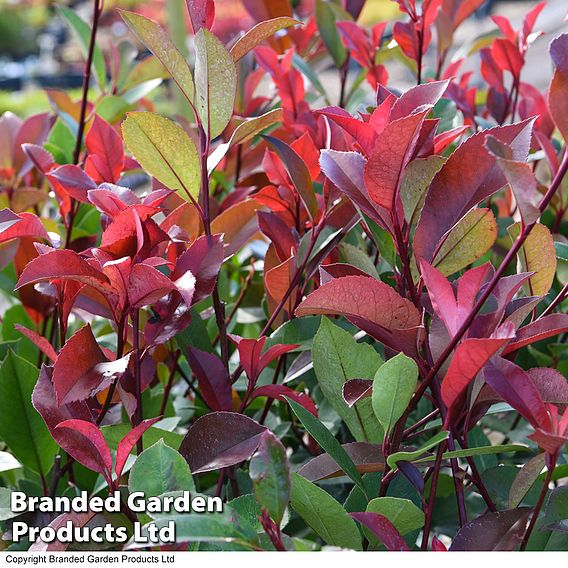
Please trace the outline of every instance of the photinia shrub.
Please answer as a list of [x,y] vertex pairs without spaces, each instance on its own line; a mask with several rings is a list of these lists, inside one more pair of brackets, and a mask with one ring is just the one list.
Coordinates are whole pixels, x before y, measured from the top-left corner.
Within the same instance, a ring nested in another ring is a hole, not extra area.
[[[86,545],[94,549],[233,550],[316,550],[335,547],[357,550],[566,550],[567,537],[568,347],[568,218],[568,34],[540,38],[538,18],[545,1],[528,11],[517,30],[504,16],[494,16],[495,31],[469,50],[470,65],[453,46],[454,31],[481,6],[482,0],[397,0],[401,18],[367,27],[359,22],[365,1],[243,2],[250,28],[216,25],[214,0],[186,0],[190,43],[170,36],[160,10],[145,7],[138,12],[104,8],[94,0],[92,26],[65,7],[60,13],[81,39],[86,55],[84,88],[79,101],[64,91],[49,90],[50,111],[22,119],[8,112],[0,118],[0,257],[2,300],[0,357],[1,531],[8,549],[74,550],[80,543],[17,536],[16,522],[39,528],[104,524],[126,528],[127,540]],[[17,513],[9,507],[14,490],[30,496],[123,495],[119,512],[111,513]],[[224,512],[137,512],[127,497],[136,492],[162,499],[183,492],[221,499]],[[544,92],[523,80],[527,52],[535,41],[549,43],[553,78]],[[125,25],[139,55],[113,45],[104,51],[96,40],[100,21]],[[176,540],[142,544],[131,537],[136,524],[147,533],[174,521]]]

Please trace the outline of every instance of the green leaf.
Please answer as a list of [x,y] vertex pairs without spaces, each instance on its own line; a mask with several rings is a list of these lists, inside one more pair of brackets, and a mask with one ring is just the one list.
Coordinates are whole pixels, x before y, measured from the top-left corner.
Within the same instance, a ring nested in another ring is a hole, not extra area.
[[396,497],[380,497],[370,501],[367,506],[366,511],[381,514],[387,518],[403,536],[417,529],[423,527],[425,519],[424,512],[420,509],[410,500]]
[[180,195],[189,201],[188,194],[194,199],[198,199],[201,182],[200,160],[194,144],[185,131],[171,120],[150,112],[134,112],[128,114],[126,119],[122,124],[122,131],[125,142],[134,157],[147,172],[171,189],[183,190]]
[[[519,452],[530,451],[530,447],[513,444],[508,444],[504,445],[499,445],[465,449],[446,452],[442,454],[442,459],[462,458],[500,453]],[[424,458],[414,461],[414,463],[421,463],[431,461],[432,458]]]
[[21,463],[36,472],[45,475],[53,464],[53,460],[58,448],[41,417],[32,405],[31,398],[39,373],[35,366],[10,351],[0,367],[0,436],[11,451]]
[[302,423],[306,429],[323,449],[332,457],[341,468],[364,493],[367,493],[361,476],[352,460],[338,441],[317,418],[302,406],[294,401],[286,397],[287,400],[294,413]]
[[544,516],[544,525],[546,528],[568,532],[568,486],[561,486],[554,489],[551,493],[546,505]]
[[[91,32],[91,27],[72,10],[64,6],[58,6],[57,9],[60,14],[67,22],[70,27],[77,36],[80,42],[84,56],[87,56],[89,47]],[[104,57],[99,47],[96,44],[94,48],[92,65],[98,84],[102,91],[106,83],[106,67]]]
[[251,478],[255,495],[260,506],[266,509],[273,520],[280,525],[290,499],[291,485],[291,478],[290,469],[284,445],[271,433],[262,437],[259,447],[250,462],[249,474]]
[[236,90],[236,69],[231,55],[214,35],[205,28],[201,28],[195,37],[196,60],[194,73],[196,92],[196,107],[205,131],[213,138],[217,136],[224,130],[232,116]]
[[183,94],[188,101],[193,104],[195,93],[193,79],[190,68],[181,52],[179,51],[169,36],[157,23],[152,20],[135,13],[126,11],[120,11],[121,16],[127,24],[143,43],[156,57],[167,71]]
[[386,434],[390,431],[407,408],[416,387],[418,376],[418,368],[415,362],[410,358],[400,353],[379,367],[373,382],[372,401],[373,409]]
[[360,441],[381,442],[383,437],[382,428],[374,415],[370,398],[363,399],[350,409],[344,400],[342,393],[344,383],[349,379],[373,378],[383,361],[371,345],[357,342],[350,333],[333,324],[328,318],[323,317],[319,328],[313,340],[312,357],[314,368],[319,385],[325,397],[336,412],[343,419],[356,440]]
[[464,268],[477,260],[490,249],[496,240],[498,231],[496,219],[490,209],[482,208],[475,208],[470,211],[451,229],[435,257],[433,265],[444,275],[448,276]]
[[[141,534],[147,537],[149,525],[155,525],[160,529],[167,526],[172,521],[175,525],[176,543],[203,542],[231,543],[231,550],[249,550],[257,545],[257,535],[253,528],[231,508],[226,506],[223,512],[180,514],[162,517],[142,527]],[[147,543],[137,543],[131,540],[127,545],[127,549],[142,548],[147,547]]]
[[361,535],[354,521],[340,504],[324,490],[295,473],[292,476],[292,490],[291,503],[293,508],[316,533],[329,545],[356,550],[362,550]]
[[320,0],[316,0],[315,15],[316,23],[322,39],[337,68],[341,67],[345,63],[347,53],[340,36],[336,23],[335,15],[330,5],[327,1]]
[[535,456],[528,461],[521,467],[512,484],[509,491],[509,503],[508,508],[511,509],[518,507],[531,488],[537,480],[545,465],[545,458],[546,454],[543,452]]
[[568,262],[568,244],[561,242],[556,241],[555,244],[556,255],[558,259],[564,261],[564,262]]
[[177,451],[165,444],[162,439],[139,454],[131,470],[128,483],[130,492],[141,491],[147,496],[158,496],[167,492],[188,490],[195,493],[195,485],[187,462]]
[[396,464],[400,461],[407,461],[412,462],[419,458],[427,451],[435,447],[443,441],[447,439],[450,433],[446,431],[441,431],[417,449],[413,451],[403,451],[390,454],[387,458],[387,463],[392,470],[397,468]]

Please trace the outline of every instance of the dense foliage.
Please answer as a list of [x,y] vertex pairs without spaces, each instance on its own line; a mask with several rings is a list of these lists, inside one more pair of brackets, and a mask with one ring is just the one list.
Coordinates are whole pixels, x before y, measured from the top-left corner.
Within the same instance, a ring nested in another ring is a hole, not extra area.
[[[465,51],[452,50],[453,32],[482,4],[482,0],[397,0],[402,19],[365,28],[356,22],[365,1],[315,1],[313,10],[293,11],[288,1],[244,2],[258,24],[224,44],[214,34],[214,0],[187,0],[193,47],[187,58],[162,25],[135,12],[116,11],[148,54],[136,58],[122,45],[104,53],[95,41],[103,2],[95,0],[92,27],[66,8],[61,13],[83,43],[86,55],[84,95],[77,101],[61,90],[47,92],[53,110],[23,120],[7,112],[0,120],[0,255],[3,304],[0,351],[1,527],[6,547],[28,549],[30,542],[11,543],[10,489],[47,496],[143,491],[150,497],[185,490],[224,498],[225,512],[151,517],[124,508],[121,514],[27,514],[29,525],[165,523],[175,518],[178,550],[314,550],[329,546],[361,550],[544,550],[568,548],[568,411],[567,360],[568,212],[568,37],[539,38],[538,17],[544,2],[528,12],[520,29],[495,15],[496,32],[473,45],[467,56],[480,64],[484,84],[463,68]],[[554,76],[546,93],[522,81],[525,56],[534,41],[549,41]],[[155,112],[151,92],[167,80],[176,112],[169,118]],[[417,85],[400,92],[388,77],[393,64],[404,69]],[[324,70],[338,88],[329,94],[315,69]],[[34,542],[32,550],[61,549],[61,544]]]

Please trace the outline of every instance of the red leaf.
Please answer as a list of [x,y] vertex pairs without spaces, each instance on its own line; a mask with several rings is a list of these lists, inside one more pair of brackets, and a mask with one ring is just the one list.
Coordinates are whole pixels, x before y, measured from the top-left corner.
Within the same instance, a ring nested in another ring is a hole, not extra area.
[[16,216],[17,220],[13,220],[15,215],[9,209],[4,209],[0,218],[0,244],[18,238],[26,238],[43,239],[50,241],[49,237],[41,221],[37,216],[30,213],[22,213]]
[[179,450],[188,463],[193,474],[216,470],[236,464],[246,460],[251,457],[258,447],[262,436],[266,428],[245,415],[231,412],[213,412],[200,418],[193,423],[180,446]]
[[534,383],[522,369],[510,361],[497,357],[486,365],[483,374],[485,380],[500,397],[517,411],[535,428],[540,427],[546,430],[551,430],[551,420],[546,406],[542,399],[538,390]]
[[60,423],[54,430],[58,444],[77,461],[89,469],[99,473],[103,476],[109,485],[112,486],[112,457],[107,444],[100,430],[95,424],[81,420],[75,419],[71,419]]
[[69,419],[81,419],[89,422],[92,421],[92,413],[85,401],[66,404],[58,405],[56,400],[55,393],[52,381],[52,367],[42,365],[37,383],[32,394],[32,404],[37,411],[42,417],[48,428],[55,438],[54,430],[57,425],[62,422]]
[[311,293],[296,309],[296,316],[327,314],[344,315],[355,325],[366,331],[377,339],[393,349],[404,352],[410,355],[415,354],[421,317],[420,313],[412,303],[401,296],[390,286],[371,277],[349,276],[332,280]]
[[2,209],[0,212],[0,234],[8,229],[17,223],[21,221],[21,217],[12,212],[10,209]]
[[471,382],[492,356],[514,336],[514,326],[506,324],[496,332],[494,337],[481,339],[473,338],[464,340],[456,349],[447,372],[442,382],[441,390],[443,399],[449,410],[448,418],[454,406],[460,399]]
[[27,328],[22,325],[16,323],[13,327],[25,336],[45,354],[51,361],[55,361],[57,358],[57,354],[52,346],[46,338],[40,335],[35,331]]
[[275,385],[267,385],[256,388],[252,393],[251,400],[258,397],[266,396],[266,397],[285,401],[286,397],[291,399],[303,406],[307,410],[317,417],[318,416],[317,409],[312,399],[307,394],[296,391],[284,385]]
[[367,162],[365,170],[365,184],[371,198],[382,207],[392,212],[402,210],[402,203],[399,196],[399,188],[405,168],[412,158],[423,122],[430,109],[431,108],[394,121],[386,125],[378,138],[372,154]]
[[487,135],[492,135],[513,147],[517,159],[523,160],[527,156],[530,143],[530,131],[532,122],[522,122],[514,125],[493,128],[472,136],[462,143],[448,159],[434,178],[428,192],[414,239],[414,247],[416,256],[430,262],[442,237],[473,207],[505,185],[505,179],[494,159],[489,156],[484,144]]
[[511,354],[526,346],[536,342],[568,331],[568,314],[554,313],[543,317],[519,329],[516,336],[515,340],[510,343],[503,351],[504,356]]
[[359,400],[372,396],[372,389],[373,381],[368,379],[351,379],[344,383],[342,391],[343,398],[348,406],[353,407]]
[[98,344],[92,332],[91,327],[87,324],[73,335],[65,344],[61,350],[54,365],[53,382],[58,405],[76,401],[84,400],[105,389],[114,381],[125,373],[128,367],[129,355],[115,361],[108,361]]
[[55,249],[49,252],[40,255],[27,264],[19,278],[16,289],[31,283],[61,279],[75,280],[94,287],[106,295],[113,297],[114,292],[107,277],[72,250]]
[[407,90],[395,101],[390,113],[389,120],[391,122],[408,116],[418,110],[424,110],[420,107],[435,105],[440,99],[445,92],[450,82],[448,79],[444,81],[435,81],[418,85]]
[[498,38],[494,40],[492,48],[492,53],[495,60],[501,69],[509,70],[515,78],[519,76],[523,67],[524,61],[515,44],[514,44],[508,39]]
[[349,197],[357,207],[383,228],[388,229],[392,228],[392,222],[387,211],[372,200],[369,195],[365,186],[363,173],[366,165],[366,160],[362,155],[356,152],[342,152],[331,150],[322,150],[320,160],[322,171],[335,186]]
[[464,125],[452,129],[442,133],[435,136],[434,141],[434,152],[439,155],[442,152],[461,135],[471,127],[468,125]]
[[322,114],[332,120],[341,127],[356,140],[363,150],[367,155],[372,152],[377,134],[373,128],[368,124],[351,116],[347,111],[338,107],[327,107],[317,111],[318,114]]
[[172,291],[176,290],[176,287],[171,280],[151,265],[140,263],[132,266],[129,277],[128,292],[128,298],[131,307],[140,308],[144,306],[153,304]]
[[231,382],[226,368],[221,360],[215,355],[192,347],[188,351],[186,355],[193,372],[197,378],[201,394],[206,404],[214,411],[229,411],[232,407],[232,393]]
[[456,334],[459,324],[458,307],[453,288],[449,281],[435,268],[426,262],[421,262],[421,268],[422,276],[435,312],[444,323],[449,333],[452,337]]
[[409,547],[396,528],[385,516],[372,512],[357,512],[349,514],[351,517],[368,528],[384,545],[388,551],[410,551]]
[[450,547],[450,551],[512,551],[521,543],[532,508],[524,507],[503,511],[486,513],[463,526],[456,535]]
[[97,184],[79,166],[70,164],[61,166],[50,171],[46,176],[56,191],[65,195],[67,194],[73,198],[84,203],[88,203],[88,191],[97,188]]
[[105,182],[115,183],[119,178],[124,167],[124,149],[122,140],[119,134],[105,121],[96,114],[94,120],[85,139],[86,146],[89,153],[85,163],[85,172],[98,184]]
[[196,303],[208,297],[213,290],[224,258],[224,253],[223,236],[219,234],[209,236],[203,236],[195,240],[188,249],[178,257],[174,270],[172,271],[171,278],[176,283],[189,271],[195,278],[195,290],[190,304]]
[[123,469],[132,450],[138,441],[146,431],[154,424],[162,418],[160,417],[145,420],[129,432],[119,443],[117,448],[115,465],[116,481],[118,482],[122,474]]
[[186,3],[189,14],[193,32],[196,35],[201,28],[211,30],[215,17],[215,4],[214,0],[186,0]]
[[548,101],[550,113],[554,122],[565,140],[568,140],[568,97],[565,96],[568,91],[568,34],[565,33],[560,35],[551,42],[550,47],[550,55],[555,65],[556,69],[551,82],[548,94]]

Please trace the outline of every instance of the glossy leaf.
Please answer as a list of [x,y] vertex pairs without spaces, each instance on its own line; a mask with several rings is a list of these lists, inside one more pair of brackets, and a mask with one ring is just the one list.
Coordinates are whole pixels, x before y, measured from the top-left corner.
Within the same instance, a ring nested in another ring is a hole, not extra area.
[[336,462],[358,487],[365,493],[365,489],[362,478],[355,465],[344,449],[337,440],[321,422],[302,406],[292,400],[288,401],[294,413],[302,423],[306,429],[318,443]]
[[331,323],[329,319],[324,317],[314,338],[312,349],[312,360],[318,383],[327,401],[345,422],[356,440],[364,440],[376,442],[382,441],[380,427],[373,414],[370,400],[359,402],[355,408],[351,408],[343,401],[343,387],[349,379],[367,377],[372,379],[383,360],[370,345],[363,343],[357,343],[348,332]]
[[38,473],[47,474],[52,464],[57,448],[40,416],[32,405],[31,398],[38,376],[36,367],[9,350],[0,368],[0,386],[2,393],[0,400],[0,436],[21,463]]
[[386,434],[388,434],[405,411],[414,393],[418,378],[418,367],[414,361],[403,354],[399,354],[383,364],[378,370],[373,380],[372,403],[373,409]]
[[504,511],[486,513],[465,525],[458,531],[450,547],[450,551],[513,551],[520,544],[523,537],[531,510],[530,508],[518,508]]
[[[372,444],[365,442],[353,442],[341,445],[355,465],[359,473],[380,472],[384,471],[385,463],[380,444]],[[346,475],[334,459],[329,454],[325,453],[313,458],[301,467],[297,472],[310,481],[314,482],[330,478]]]
[[165,493],[175,491],[195,491],[195,485],[187,463],[179,453],[161,440],[143,451],[137,458],[129,474],[128,488],[131,493],[135,491],[142,491],[146,497],[159,496]]
[[423,512],[411,500],[394,497],[381,497],[370,500],[365,511],[379,514],[385,517],[392,523],[399,533],[403,536],[423,526],[425,517]]
[[273,520],[280,525],[290,499],[291,491],[291,472],[284,446],[273,434],[266,433],[262,438],[258,449],[251,459],[249,472],[253,485],[254,492],[260,507],[265,508]]
[[213,412],[202,417],[195,421],[184,438],[179,451],[189,464],[191,472],[195,474],[219,469],[245,461],[256,451],[266,428],[245,415],[229,412]]
[[316,533],[329,545],[356,550],[362,550],[361,536],[354,522],[340,504],[324,490],[308,481],[294,472],[292,476],[292,484],[291,503],[293,508]]

